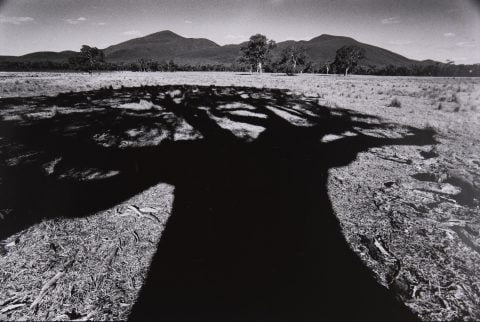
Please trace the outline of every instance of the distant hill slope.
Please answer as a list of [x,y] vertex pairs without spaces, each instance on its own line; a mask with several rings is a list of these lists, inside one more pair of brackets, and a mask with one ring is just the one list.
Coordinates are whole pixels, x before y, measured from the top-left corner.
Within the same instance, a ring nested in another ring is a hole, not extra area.
[[365,49],[365,57],[362,61],[362,64],[369,65],[385,66],[390,64],[398,66],[401,65],[407,65],[421,62],[410,59],[382,48],[362,43],[348,37],[336,36],[323,34],[308,41],[293,42],[295,41],[279,43],[277,48],[282,49],[287,46],[293,44],[304,46],[309,56],[313,61],[322,63],[327,62],[333,62],[337,50],[343,46],[348,46],[353,45]]
[[230,64],[236,61],[236,60],[241,54],[241,50],[242,44],[233,44],[229,45],[225,45],[220,47],[214,48],[201,49],[189,52],[186,52],[178,55],[175,59],[176,62],[184,63],[197,64]]
[[[159,61],[167,61],[173,59],[176,63],[185,64],[231,64],[240,56],[242,44],[237,44],[221,46],[210,40],[201,38],[186,38],[167,30],[155,33],[142,37],[133,39],[108,47],[104,49],[106,60],[110,62],[137,62],[140,58]],[[365,57],[361,63],[365,65],[375,65],[379,67],[390,65],[398,66],[416,64],[427,64],[433,61],[418,61],[410,59],[382,48],[362,43],[348,37],[329,35],[324,34],[307,41],[288,41],[280,42],[272,54],[277,57],[282,49],[290,45],[303,46],[312,60],[318,63],[333,62],[336,50],[345,45],[354,45],[365,49]],[[67,62],[69,58],[79,53],[72,51],[64,51],[62,52],[38,52],[16,57],[10,56],[0,56],[0,61],[42,61]]]
[[25,62],[37,62],[41,61],[62,62],[67,62],[69,58],[79,54],[78,52],[72,51],[53,52],[49,51],[43,51],[41,52],[36,52],[28,54],[21,56],[0,56],[0,61]]
[[[365,57],[362,61],[362,64],[367,65],[385,66],[390,64],[396,66],[416,64],[422,64],[422,62],[410,59],[382,48],[362,43],[348,37],[327,35],[323,34],[308,41],[289,41],[279,42],[273,52],[274,56],[278,57],[283,49],[291,45],[302,46],[306,49],[307,53],[311,60],[318,63],[333,62],[337,50],[343,46],[355,45],[365,50]],[[202,49],[178,55],[175,60],[178,61],[210,63],[232,63],[241,54],[240,50],[242,44],[230,45],[214,48]]]
[[139,38],[132,39],[122,43],[108,47],[104,51],[107,60],[114,62],[134,62],[141,58],[147,59],[151,59],[160,61],[174,59],[180,55],[201,50],[210,49],[217,49],[221,47],[212,41],[205,39],[186,38],[167,30],[152,34]]

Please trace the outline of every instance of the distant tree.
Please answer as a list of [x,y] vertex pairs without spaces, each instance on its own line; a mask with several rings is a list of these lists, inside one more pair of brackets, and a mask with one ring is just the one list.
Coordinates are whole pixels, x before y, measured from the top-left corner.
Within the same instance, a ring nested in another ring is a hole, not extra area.
[[73,56],[68,59],[68,64],[69,68],[73,70],[77,70],[81,69],[81,65],[83,60],[80,56]]
[[365,50],[356,46],[344,46],[336,51],[336,55],[335,60],[333,64],[337,68],[344,71],[345,76],[347,76],[349,70],[353,70],[358,64],[359,60],[365,57]]
[[320,65],[317,63],[311,60],[307,60],[307,61],[303,70],[304,73],[318,73],[320,69]]
[[100,63],[104,63],[104,52],[95,47],[90,47],[86,45],[83,45],[80,51],[80,55],[76,57],[72,57],[69,61],[69,66],[75,66],[75,69],[80,69],[87,70],[91,72],[94,69],[98,69],[100,64]]
[[241,48],[242,54],[242,62],[247,63],[251,66],[256,66],[256,72],[263,73],[263,67],[270,58],[271,51],[277,44],[272,40],[268,40],[266,36],[259,34],[257,34],[250,37],[250,39],[246,45]]
[[175,72],[178,68],[178,67],[173,60],[170,60],[167,64],[167,70],[171,72]]
[[304,68],[307,63],[307,56],[305,48],[293,45],[289,46],[282,50],[279,64],[282,68],[287,74],[295,74],[298,72],[303,72]]
[[129,64],[128,68],[130,71],[134,71],[135,72],[140,71],[140,67],[138,63],[133,62]]
[[96,47],[92,47],[85,45],[84,44],[80,50],[80,54],[81,56],[90,67],[90,72],[94,69],[98,69],[98,65],[101,63],[105,62],[105,56],[103,52],[104,51],[102,51]]
[[251,63],[249,59],[248,59],[243,55],[239,57],[238,57],[234,63],[234,64],[239,70],[240,71],[247,71],[252,72],[252,68],[253,64]]
[[156,61],[152,61],[148,62],[148,68],[150,71],[154,71],[155,72],[160,70],[160,67],[158,62]]
[[145,59],[144,58],[140,58],[137,63],[138,63],[139,68],[140,69],[138,70],[143,72],[148,71],[148,66],[149,62]]
[[323,64],[326,74],[328,75],[330,70],[330,67],[332,63],[331,61],[328,61]]
[[[367,74],[372,75],[376,74],[377,72],[377,66],[372,64],[371,64],[367,66]],[[409,70],[409,76],[411,73],[409,68]]]

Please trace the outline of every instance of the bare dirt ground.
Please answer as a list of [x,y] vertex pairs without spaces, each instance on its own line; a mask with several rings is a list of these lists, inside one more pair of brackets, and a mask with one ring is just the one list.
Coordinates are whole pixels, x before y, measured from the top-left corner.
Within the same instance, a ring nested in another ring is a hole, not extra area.
[[[33,73],[0,73],[0,285],[0,319],[73,320],[78,319],[113,320],[142,316],[139,311],[160,314],[148,294],[162,287],[166,290],[156,296],[176,310],[179,281],[199,271],[221,273],[219,261],[208,264],[189,263],[173,254],[180,253],[196,258],[219,257],[242,268],[242,285],[229,285],[227,298],[242,303],[246,286],[272,278],[271,284],[288,275],[283,267],[272,277],[257,273],[273,262],[289,268],[300,259],[290,243],[304,235],[320,244],[319,248],[302,252],[301,259],[326,275],[320,285],[332,290],[332,303],[354,285],[365,287],[365,294],[344,295],[345,310],[381,311],[380,292],[360,271],[365,265],[378,283],[390,291],[388,296],[399,298],[422,320],[480,320],[480,110],[480,78],[341,77],[316,75],[247,75],[232,73],[119,73],[91,74]],[[238,219],[219,222],[226,232],[211,232],[208,223],[212,214],[232,214]],[[311,223],[311,232],[302,232],[300,220],[289,215],[317,210],[322,219],[302,218]],[[215,244],[192,250],[185,245],[202,244],[206,236],[214,236]],[[268,238],[275,242],[259,253],[254,249]],[[195,308],[194,299],[181,298],[184,306]],[[207,307],[212,294],[203,294],[202,307]],[[258,293],[258,299],[271,299],[273,293]],[[287,307],[280,298],[271,308]],[[244,231],[260,230],[245,240]],[[248,270],[252,261],[259,267],[255,273]],[[294,283],[285,289],[297,295]],[[200,289],[202,277],[191,282]],[[196,209],[197,217],[189,217],[190,209]],[[203,248],[213,249],[212,254],[203,254]],[[320,304],[300,308],[308,311]],[[224,302],[224,307],[236,308],[233,304]],[[194,86],[154,86],[186,84]],[[250,241],[238,246],[237,240]],[[160,240],[165,227],[167,234]]]

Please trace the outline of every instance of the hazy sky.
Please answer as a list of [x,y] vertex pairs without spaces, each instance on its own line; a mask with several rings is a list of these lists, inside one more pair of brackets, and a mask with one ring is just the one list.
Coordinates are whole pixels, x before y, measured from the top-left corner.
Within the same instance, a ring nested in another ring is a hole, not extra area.
[[158,31],[169,29],[185,37],[208,38],[220,44],[240,43],[255,33],[262,33],[277,41],[310,39],[324,33],[353,37],[359,41],[382,47],[414,59],[433,59],[441,61],[451,59],[458,63],[480,63],[480,0],[157,0],[0,0],[0,55],[18,55],[36,51],[80,50],[82,43],[103,48],[116,43]]

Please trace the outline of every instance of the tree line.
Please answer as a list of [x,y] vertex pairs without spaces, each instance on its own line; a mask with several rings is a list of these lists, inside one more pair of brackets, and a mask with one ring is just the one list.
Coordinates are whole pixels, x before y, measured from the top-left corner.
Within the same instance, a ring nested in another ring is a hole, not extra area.
[[83,45],[78,55],[69,58],[68,62],[39,61],[35,62],[8,61],[0,62],[0,70],[9,71],[40,71],[44,70],[59,71],[82,71],[86,72],[101,71],[137,71],[152,72],[161,71],[165,72],[186,71],[216,71],[285,73],[289,75],[304,73],[342,74],[347,75],[351,73],[366,75],[399,76],[448,76],[453,77],[480,76],[480,64],[468,65],[457,65],[450,61],[446,64],[435,62],[428,64],[417,64],[402,66],[396,66],[392,65],[384,66],[366,65],[362,64],[362,58],[366,58],[364,49],[356,46],[343,46],[337,50],[334,60],[330,62],[316,62],[310,59],[304,47],[295,45],[291,45],[282,49],[278,57],[273,57],[273,51],[276,47],[276,43],[260,33],[250,37],[249,41],[241,48],[241,54],[232,64],[178,64],[172,60],[159,62],[154,60],[140,59],[135,62],[126,63],[122,62],[106,62],[103,51],[95,47]]

